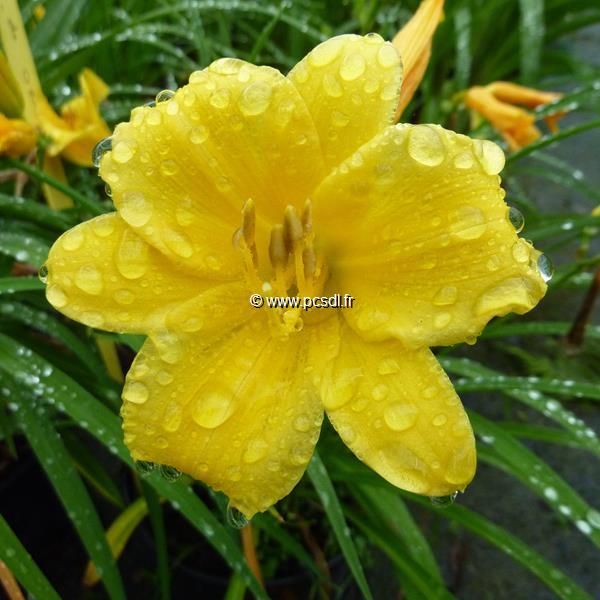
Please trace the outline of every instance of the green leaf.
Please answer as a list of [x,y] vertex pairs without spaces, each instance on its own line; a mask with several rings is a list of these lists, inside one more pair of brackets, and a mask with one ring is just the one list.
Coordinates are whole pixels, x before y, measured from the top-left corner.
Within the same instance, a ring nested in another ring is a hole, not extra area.
[[520,62],[521,74],[525,81],[531,81],[537,78],[540,65],[545,30],[544,19],[544,0],[519,0],[520,14],[519,32],[520,38]]
[[36,598],[46,600],[60,600],[59,596],[12,530],[2,515],[0,513],[0,560],[4,561],[15,577],[28,592]]
[[31,222],[61,232],[75,225],[77,220],[63,211],[56,211],[39,202],[20,197],[12,196],[0,193],[0,215],[7,216],[22,220]]
[[36,277],[4,277],[0,279],[0,295],[7,294],[12,294],[25,291],[39,291],[45,289],[45,284]]
[[359,558],[338,499],[325,467],[316,450],[307,471],[309,477],[319,497],[347,563],[364,597],[372,600],[372,596],[365,577],[362,565]]
[[[111,599],[125,599],[125,594],[122,581],[104,535],[103,527],[92,501],[73,465],[72,461],[42,404],[23,394],[14,394],[13,399],[19,406],[14,416],[61,501],[89,556],[101,571],[103,582]],[[18,372],[14,376],[19,381]]]

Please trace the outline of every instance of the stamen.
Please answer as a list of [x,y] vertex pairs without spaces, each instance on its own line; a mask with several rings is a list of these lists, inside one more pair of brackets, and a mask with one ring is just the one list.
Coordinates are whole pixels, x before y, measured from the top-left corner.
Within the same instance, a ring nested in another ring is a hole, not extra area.
[[271,263],[275,270],[285,268],[288,260],[288,253],[284,238],[284,229],[282,225],[276,225],[272,227],[269,248],[269,254]]
[[288,205],[285,210],[284,217],[284,228],[286,244],[292,253],[295,249],[295,245],[303,238],[303,229],[302,224],[295,209],[292,205]]
[[302,215],[302,223],[305,234],[308,236],[312,234],[312,203],[310,199],[306,199]]

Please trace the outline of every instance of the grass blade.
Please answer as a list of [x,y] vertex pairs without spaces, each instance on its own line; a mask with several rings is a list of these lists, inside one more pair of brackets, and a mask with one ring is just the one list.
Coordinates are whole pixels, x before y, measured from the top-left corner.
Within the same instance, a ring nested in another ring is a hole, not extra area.
[[16,578],[27,591],[33,596],[40,599],[49,600],[60,600],[59,596],[12,530],[1,514],[0,516],[0,559],[4,561]]
[[307,472],[322,504],[347,563],[364,597],[372,600],[372,596],[365,577],[362,565],[359,558],[338,499],[326,469],[316,450],[307,471]]

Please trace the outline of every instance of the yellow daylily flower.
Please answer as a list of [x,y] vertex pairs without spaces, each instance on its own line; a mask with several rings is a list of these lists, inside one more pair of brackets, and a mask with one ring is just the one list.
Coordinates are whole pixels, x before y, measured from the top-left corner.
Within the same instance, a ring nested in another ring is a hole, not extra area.
[[[541,136],[541,132],[535,124],[535,116],[520,106],[532,109],[555,101],[560,98],[561,94],[553,92],[545,92],[507,82],[498,81],[484,87],[480,86],[475,86],[466,91],[464,98],[465,104],[475,112],[485,117],[506,141],[511,150],[517,150],[531,144]],[[558,130],[557,121],[566,113],[560,111],[543,119],[553,133]]]
[[6,156],[14,158],[29,154],[35,147],[37,140],[37,135],[35,129],[25,121],[18,119],[9,119],[0,113],[0,156]]
[[[318,438],[324,411],[348,447],[363,461],[396,486],[421,494],[441,497],[465,488],[476,472],[474,435],[460,400],[429,347],[474,340],[491,317],[530,310],[547,291],[536,264],[540,254],[511,227],[498,174],[504,166],[504,153],[490,141],[474,140],[434,125],[391,124],[399,99],[401,64],[397,50],[376,34],[337,36],[317,46],[285,76],[277,70],[226,57],[197,72],[168,100],[133,109],[130,121],[118,125],[100,166],[100,176],[111,186],[116,212],[90,220],[63,234],[52,247],[47,264],[47,300],[66,315],[95,328],[148,335],[127,376],[122,411],[125,439],[134,459],[172,466],[228,494],[231,504],[250,518],[289,493],[303,475]],[[252,308],[248,296],[330,296],[335,293],[353,295],[353,309]]]
[[83,166],[92,166],[92,151],[95,145],[102,139],[110,135],[110,130],[101,116],[99,110],[99,104],[108,96],[109,88],[92,70],[86,68],[79,75],[79,84],[82,93],[64,104],[60,109],[60,117],[53,109],[43,96],[40,100],[38,106],[38,115],[42,131],[51,138],[52,142],[48,150],[49,154],[53,156],[60,154],[70,161]]
[[395,116],[396,122],[412,98],[423,78],[431,56],[432,40],[436,30],[443,17],[444,0],[424,0],[408,23],[397,33],[392,42],[399,52],[403,62],[404,77]]

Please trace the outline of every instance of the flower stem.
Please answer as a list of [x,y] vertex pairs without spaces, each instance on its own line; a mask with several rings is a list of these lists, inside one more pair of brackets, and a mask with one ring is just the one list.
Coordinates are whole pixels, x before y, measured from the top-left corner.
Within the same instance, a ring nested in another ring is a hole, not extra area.
[[600,266],[598,266],[595,272],[594,277],[585,297],[581,307],[577,314],[573,323],[566,337],[566,343],[571,349],[576,350],[580,348],[583,342],[586,328],[591,316],[594,305],[600,291]]
[[0,559],[0,583],[6,593],[9,600],[25,600],[20,588],[14,576],[5,563]]
[[241,529],[241,535],[244,555],[250,569],[263,588],[264,588],[264,582],[259,562],[257,557],[253,534],[253,530],[252,526],[249,522],[245,527]]

